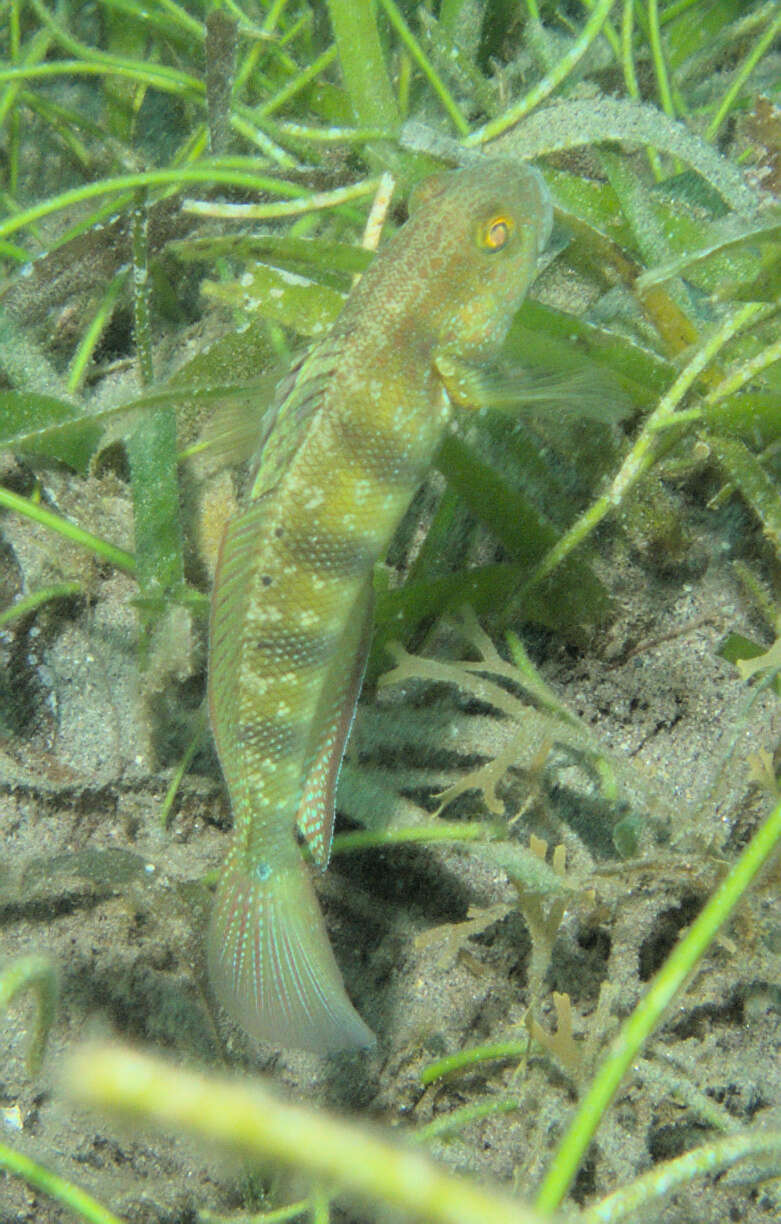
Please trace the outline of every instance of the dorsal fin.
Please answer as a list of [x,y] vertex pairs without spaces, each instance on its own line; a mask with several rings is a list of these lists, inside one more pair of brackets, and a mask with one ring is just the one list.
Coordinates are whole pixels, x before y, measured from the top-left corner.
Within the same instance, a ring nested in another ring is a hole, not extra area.
[[272,428],[261,451],[251,487],[250,499],[261,497],[275,487],[288,469],[314,419],[324,403],[326,394],[334,385],[341,355],[342,344],[339,338],[329,336],[324,341],[310,349],[289,372],[279,385]]

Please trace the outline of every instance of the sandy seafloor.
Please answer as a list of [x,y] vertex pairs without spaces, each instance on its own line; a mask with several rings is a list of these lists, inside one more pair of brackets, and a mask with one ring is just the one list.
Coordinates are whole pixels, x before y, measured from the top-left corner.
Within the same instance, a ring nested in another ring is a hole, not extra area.
[[[204,749],[182,785],[168,832],[160,829],[160,805],[203,691],[203,643],[182,643],[179,679],[167,679],[168,693],[141,695],[135,653],[134,583],[29,522],[6,513],[0,523],[0,606],[51,581],[81,576],[92,598],[51,605],[0,634],[4,734],[0,748],[0,964],[32,952],[49,956],[60,972],[61,998],[41,1073],[31,1079],[24,1062],[34,1003],[24,995],[0,1019],[0,1139],[87,1189],[125,1220],[185,1224],[198,1208],[227,1211],[264,1203],[244,1196],[251,1183],[239,1163],[181,1138],[132,1131],[71,1105],[57,1084],[64,1058],[84,1039],[112,1034],[196,1065],[270,1076],[283,1094],[392,1127],[396,1136],[465,1104],[515,1094],[519,1110],[485,1118],[429,1146],[444,1164],[531,1197],[603,1045],[774,802],[761,774],[781,736],[781,704],[772,689],[758,695],[716,651],[727,631],[771,643],[736,577],[736,559],[769,579],[773,563],[756,524],[738,500],[708,505],[717,483],[686,482],[671,491],[689,537],[679,556],[660,563],[609,528],[600,535],[601,573],[616,600],[614,619],[579,649],[531,628],[520,630],[547,682],[651,798],[639,816],[639,858],[622,865],[610,839],[613,814],[564,768],[513,777],[501,792],[512,829],[524,846],[532,833],[567,844],[570,867],[593,901],[574,904],[560,927],[538,999],[529,998],[530,938],[504,872],[466,848],[424,846],[341,856],[321,881],[320,894],[349,992],[379,1038],[375,1053],[327,1059],[257,1049],[212,1006],[204,978],[203,936],[210,895],[201,881],[227,848],[229,817],[214,755]],[[672,1008],[604,1119],[573,1191],[586,1203],[662,1160],[735,1129],[781,1123],[781,910],[778,866],[761,878]],[[554,1031],[553,990],[570,995],[583,1064],[572,1072],[538,1045],[524,1065],[498,1061],[425,1089],[418,1074],[433,1058],[477,1043],[521,1034],[530,1003],[542,1027]],[[669,1222],[773,1221],[781,1210],[779,1187],[752,1165],[677,1194],[643,1218]],[[133,546],[129,488],[113,470],[84,479],[50,467],[39,472],[48,503],[77,522],[125,547]],[[0,1172],[0,1224],[53,1224],[70,1217],[46,1196]],[[292,1201],[307,1188],[301,1177],[265,1170],[251,1181],[270,1207]],[[32,487],[31,470],[6,456],[2,482],[24,493]],[[377,697],[370,694],[359,713],[351,769],[359,772],[362,730],[376,714]],[[453,927],[492,906],[501,907],[470,935]],[[431,767],[432,779],[466,766],[452,754]],[[487,815],[475,793],[458,804],[460,815]],[[425,696],[413,691],[393,698],[427,707]],[[607,981],[613,993],[597,1016],[600,986]],[[341,1219],[366,1220],[368,1212],[347,1206]]]

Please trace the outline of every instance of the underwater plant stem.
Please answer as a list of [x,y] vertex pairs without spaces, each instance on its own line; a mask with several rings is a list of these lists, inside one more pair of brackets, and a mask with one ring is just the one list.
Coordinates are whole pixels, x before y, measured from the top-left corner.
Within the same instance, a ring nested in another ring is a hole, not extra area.
[[161,65],[149,65],[132,61],[74,59],[70,61],[61,60],[4,67],[0,70],[0,81],[28,81],[63,76],[88,76],[101,75],[125,78],[162,91],[170,92],[204,104],[204,87],[200,81],[184,77],[174,69]]
[[759,460],[741,439],[720,437],[716,435],[709,439],[711,450],[733,488],[738,489],[761,523],[764,534],[776,551],[777,556],[781,557],[781,496],[775,481]]
[[30,500],[20,496],[4,488],[0,488],[0,505],[12,510],[55,531],[94,553],[103,560],[107,561],[132,576],[136,575],[136,561],[134,556],[85,530]]
[[76,394],[83,380],[89,363],[100,338],[110,319],[114,308],[125,285],[129,270],[122,267],[109,283],[106,289],[96,312],[79,344],[70,364],[67,382],[67,389],[70,394]]
[[[311,1216],[312,1206],[312,1197],[273,1210],[257,1212],[250,1217],[245,1217],[245,1224],[285,1224],[304,1215]],[[198,1210],[197,1215],[198,1224],[237,1224],[237,1217],[233,1214],[223,1215],[206,1210]]]
[[[41,61],[48,51],[51,40],[49,35],[44,31],[38,31],[25,48],[23,56],[19,56],[20,48],[17,44],[12,50],[11,61],[15,67],[28,67]],[[11,81],[0,94],[0,130],[4,126],[7,116],[19,118],[16,106],[19,92],[23,83]],[[6,186],[12,196],[16,194],[17,184],[15,175],[10,175]],[[18,41],[18,13],[16,21],[12,22],[12,41]]]
[[395,129],[399,122],[398,108],[388,74],[376,24],[375,6],[368,4],[355,4],[353,0],[328,0],[327,5],[344,81],[359,126],[379,127]]
[[303,198],[272,203],[252,204],[240,204],[190,200],[183,200],[181,211],[195,215],[236,218],[243,220],[251,220],[283,216],[295,216],[342,205],[356,199],[375,194],[380,182],[379,176],[328,191],[307,193]]
[[[251,113],[248,107],[238,104],[234,99],[233,112],[230,116],[231,129],[259,148],[261,153],[284,169],[299,168],[300,162],[289,154],[258,126],[258,116]],[[264,126],[271,125],[273,121],[264,116]]]
[[213,9],[208,15],[206,21],[206,96],[210,152],[217,157],[229,151],[231,99],[235,83],[237,43],[237,20],[223,9]]
[[583,1099],[538,1193],[535,1206],[542,1211],[553,1211],[563,1199],[597,1127],[624,1075],[659,1022],[664,1012],[684,984],[720,928],[731,914],[758,872],[781,841],[781,801],[754,835],[745,850],[655,976],[648,990],[624,1024]]
[[373,1134],[364,1124],[350,1124],[333,1115],[280,1101],[260,1080],[238,1082],[192,1072],[128,1048],[103,1044],[83,1047],[66,1065],[66,1083],[71,1096],[81,1103],[119,1113],[128,1119],[178,1129],[247,1156],[302,1170],[365,1201],[379,1202],[429,1224],[539,1224],[543,1217],[509,1196],[486,1190],[463,1177],[448,1173],[426,1158]]
[[[617,61],[621,63],[621,44],[620,39],[613,25],[609,19],[604,23],[602,34],[608,43]],[[589,11],[592,11],[597,0],[580,0],[581,4]]]
[[478,1064],[485,1061],[508,1060],[519,1061],[528,1055],[529,1039],[526,1034],[521,1040],[490,1043],[457,1051],[426,1066],[420,1074],[420,1080],[423,1085],[429,1085],[437,1080],[463,1070],[470,1071]]
[[43,217],[98,196],[124,192],[131,189],[150,187],[173,188],[192,183],[203,183],[211,185],[233,185],[256,191],[269,191],[288,196],[305,197],[310,194],[307,188],[281,179],[274,179],[244,170],[239,170],[215,164],[202,163],[178,168],[148,171],[97,180],[48,198],[0,222],[0,237],[5,237]]
[[[634,0],[623,0],[621,31],[620,60],[622,67],[627,92],[633,100],[640,102],[640,92],[635,69],[633,49],[634,9]],[[646,152],[650,166],[656,180],[661,181],[663,174],[660,157],[653,146],[647,145]]]
[[621,58],[624,80],[628,94],[634,99],[639,99],[640,93],[636,75],[633,53],[634,7],[634,0],[623,0],[621,35]]
[[298,140],[318,144],[365,143],[378,140],[390,140],[394,138],[393,130],[376,127],[371,128],[337,127],[319,127],[292,121],[285,120],[280,122],[277,129],[281,135]]
[[[0,629],[19,617],[26,615],[43,604],[57,598],[68,598],[82,593],[83,587],[81,583],[77,581],[56,584],[36,591],[12,604],[0,613]],[[0,979],[0,1009],[2,1006],[2,979]]]
[[310,1216],[311,1224],[330,1224],[330,1217],[331,1197],[325,1187],[321,1186],[316,1186],[310,1197],[311,1208],[310,1209]]
[[759,39],[736,73],[705,133],[705,138],[710,141],[714,140],[719,128],[729,112],[743,85],[753,71],[761,57],[771,45],[781,31],[781,12],[779,12]]
[[174,802],[183,778],[201,744],[207,726],[206,710],[202,708],[196,720],[195,729],[182,758],[175,770],[164,799],[160,812],[160,824],[163,829],[167,828]]
[[752,381],[762,371],[781,359],[781,336],[776,341],[753,355],[750,359],[729,371],[724,378],[709,394],[706,400],[706,405],[711,405],[735,393],[748,382]]
[[461,1130],[475,1122],[499,1113],[509,1113],[522,1111],[524,1107],[519,1097],[498,1097],[485,1100],[480,1100],[437,1116],[429,1123],[423,1126],[415,1133],[414,1142],[423,1144]]
[[131,213],[131,239],[133,274],[134,329],[139,376],[142,388],[147,389],[154,381],[149,300],[148,234],[148,215],[146,191],[138,191]]
[[160,614],[159,604],[174,594],[180,594],[184,585],[184,572],[177,472],[176,420],[173,408],[159,407],[141,418],[126,441],[126,448],[130,465],[137,574],[141,598],[148,604],[140,607],[142,661],[150,643],[150,633]]
[[[205,32],[203,23],[196,20],[183,7],[171,0],[157,0],[158,5],[172,20],[171,24],[178,24],[181,28],[194,37],[202,44],[205,39]],[[147,18],[146,12],[143,17]]]
[[253,113],[259,118],[269,115],[286,103],[314,79],[336,59],[337,53],[336,48],[332,46],[326,49],[321,55],[317,57],[275,94],[261,105]]
[[579,1224],[613,1224],[648,1207],[651,1202],[669,1194],[681,1185],[689,1185],[694,1177],[721,1172],[743,1159],[781,1151],[781,1130],[760,1131],[755,1130],[730,1136],[688,1151],[681,1156],[657,1166],[583,1212],[579,1219]]
[[21,1177],[30,1185],[47,1194],[76,1215],[89,1224],[122,1224],[121,1220],[86,1192],[20,1153],[0,1143],[0,1166]]
[[43,25],[62,49],[75,57],[90,61],[102,60],[106,62],[126,63],[130,61],[103,52],[92,46],[78,40],[66,29],[62,26],[54,16],[40,0],[28,0],[28,4],[34,11]]
[[674,0],[665,9],[660,17],[660,25],[664,25],[673,20],[689,9],[701,4],[701,0]]
[[283,11],[289,0],[274,0],[270,7],[261,27],[262,32],[267,35],[271,35],[276,28]]
[[46,957],[31,955],[16,960],[6,967],[0,975],[0,1015],[4,1012],[16,994],[27,988],[34,990],[37,1001],[37,1016],[27,1055],[28,1066],[32,1074],[40,1067],[49,1031],[54,1018],[58,994],[58,982],[55,969]]
[[[714,406],[735,395],[747,383],[751,382],[764,370],[781,359],[781,338],[752,356],[749,360],[734,367],[728,372],[720,383],[710,391],[702,405],[676,413],[673,417],[657,423],[654,427],[659,432],[684,422],[689,424],[707,420]],[[775,409],[776,400],[771,407]]]
[[390,22],[413,59],[424,74],[450,117],[460,135],[465,136],[469,131],[469,125],[449,91],[417,40],[411,32],[394,0],[379,0]]
[[773,308],[765,303],[750,302],[740,307],[703,341],[646,421],[641,432],[606,493],[599,497],[561,537],[537,565],[516,597],[518,603],[572,552],[591,532],[608,513],[619,506],[628,492],[653,462],[655,456],[656,434],[674,421],[675,412],[682,399],[705,368],[729,340],[751,322],[771,313]]
[[754,217],[759,206],[759,194],[745,181],[738,166],[722,157],[710,144],[695,136],[681,123],[671,120],[656,107],[632,100],[601,96],[595,100],[584,98],[558,100],[551,107],[528,117],[516,133],[498,142],[496,151],[531,160],[557,151],[608,141],[628,141],[634,144],[648,144],[686,162],[707,180],[731,208],[748,218]]
[[579,36],[549,72],[525,95],[502,115],[492,120],[466,137],[464,144],[468,146],[480,145],[500,135],[512,127],[550,95],[566,78],[583,56],[599,34],[616,0],[600,0],[593,9]]
[[333,854],[367,850],[383,846],[416,843],[490,841],[501,839],[503,835],[500,826],[481,821],[460,822],[439,821],[435,824],[403,827],[384,830],[360,830],[334,835],[332,848]]
[[675,118],[675,111],[663,52],[659,22],[658,0],[648,0],[647,9],[649,28],[649,40],[661,106],[665,113],[671,118]]

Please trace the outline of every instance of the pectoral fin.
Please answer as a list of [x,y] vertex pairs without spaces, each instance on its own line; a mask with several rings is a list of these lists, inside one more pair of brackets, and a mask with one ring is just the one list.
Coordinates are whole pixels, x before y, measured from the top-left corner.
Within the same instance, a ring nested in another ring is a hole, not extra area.
[[489,409],[513,415],[570,417],[616,424],[633,411],[631,402],[608,372],[566,370],[558,372],[547,372],[515,366],[484,367],[463,361],[446,352],[436,357],[436,368],[452,403],[460,407],[475,410]]

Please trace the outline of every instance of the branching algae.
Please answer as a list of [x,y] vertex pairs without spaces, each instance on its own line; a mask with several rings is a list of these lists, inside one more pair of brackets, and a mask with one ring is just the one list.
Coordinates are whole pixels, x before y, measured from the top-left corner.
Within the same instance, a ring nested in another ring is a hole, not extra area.
[[275,423],[265,443],[244,509],[230,520],[221,546],[212,607],[209,682],[210,719],[234,811],[235,835],[220,881],[208,939],[210,973],[217,995],[234,1018],[257,1039],[324,1052],[370,1044],[373,1037],[347,998],[296,838],[297,829],[320,868],[328,863],[333,825],[333,791],[365,663],[372,612],[372,565],[382,554],[430,463],[452,413],[451,403],[464,401],[470,362],[483,360],[498,348],[532,278],[551,226],[550,200],[538,172],[507,161],[489,160],[450,174],[439,174],[416,189],[409,222],[368,270],[327,338],[310,352],[281,387]]

